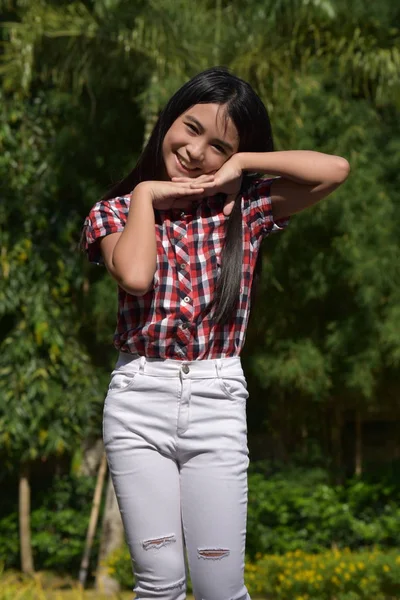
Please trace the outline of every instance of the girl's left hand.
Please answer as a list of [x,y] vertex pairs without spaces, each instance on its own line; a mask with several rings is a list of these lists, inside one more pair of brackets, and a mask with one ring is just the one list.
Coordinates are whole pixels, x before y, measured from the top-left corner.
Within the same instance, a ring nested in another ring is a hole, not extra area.
[[234,157],[234,155],[223,164],[219,170],[214,173],[202,175],[196,178],[178,177],[171,178],[173,182],[181,182],[190,183],[190,187],[194,189],[199,188],[204,188],[204,196],[212,196],[218,193],[223,193],[227,195],[224,206],[223,211],[226,216],[229,216],[233,208],[236,197],[240,190],[242,179],[242,171]]

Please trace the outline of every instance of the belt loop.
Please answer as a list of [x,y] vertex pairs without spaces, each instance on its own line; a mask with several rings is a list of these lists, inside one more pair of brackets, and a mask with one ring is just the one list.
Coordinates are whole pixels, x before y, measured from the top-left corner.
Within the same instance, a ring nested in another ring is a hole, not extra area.
[[221,378],[221,371],[222,363],[221,359],[216,359],[215,366],[216,364],[217,377]]
[[139,367],[139,372],[143,374],[144,373],[144,369],[146,362],[146,358],[145,356],[141,356],[140,358]]

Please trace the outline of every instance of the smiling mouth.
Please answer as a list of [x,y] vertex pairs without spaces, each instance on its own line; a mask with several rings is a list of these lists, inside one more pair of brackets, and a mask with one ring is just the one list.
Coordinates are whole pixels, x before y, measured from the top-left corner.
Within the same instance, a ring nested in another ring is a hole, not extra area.
[[176,159],[178,164],[184,171],[188,172],[192,172],[200,170],[198,167],[190,168],[188,167],[181,157],[177,154],[175,154]]

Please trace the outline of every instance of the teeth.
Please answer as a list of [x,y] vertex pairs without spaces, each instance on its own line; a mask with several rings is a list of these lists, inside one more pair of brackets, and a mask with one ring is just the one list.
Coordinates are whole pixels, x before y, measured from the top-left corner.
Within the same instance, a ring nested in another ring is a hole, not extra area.
[[178,158],[178,159],[182,166],[188,170],[194,170],[194,168],[192,168],[188,167],[187,163],[179,156],[177,154]]

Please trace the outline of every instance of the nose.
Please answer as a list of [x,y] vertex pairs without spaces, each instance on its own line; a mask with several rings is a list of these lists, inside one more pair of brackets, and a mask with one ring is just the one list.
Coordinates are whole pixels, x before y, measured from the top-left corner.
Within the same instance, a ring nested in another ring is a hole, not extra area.
[[203,147],[201,143],[196,144],[188,146],[186,150],[187,150],[188,157],[191,163],[192,162],[200,162],[203,160],[204,156],[204,151]]

